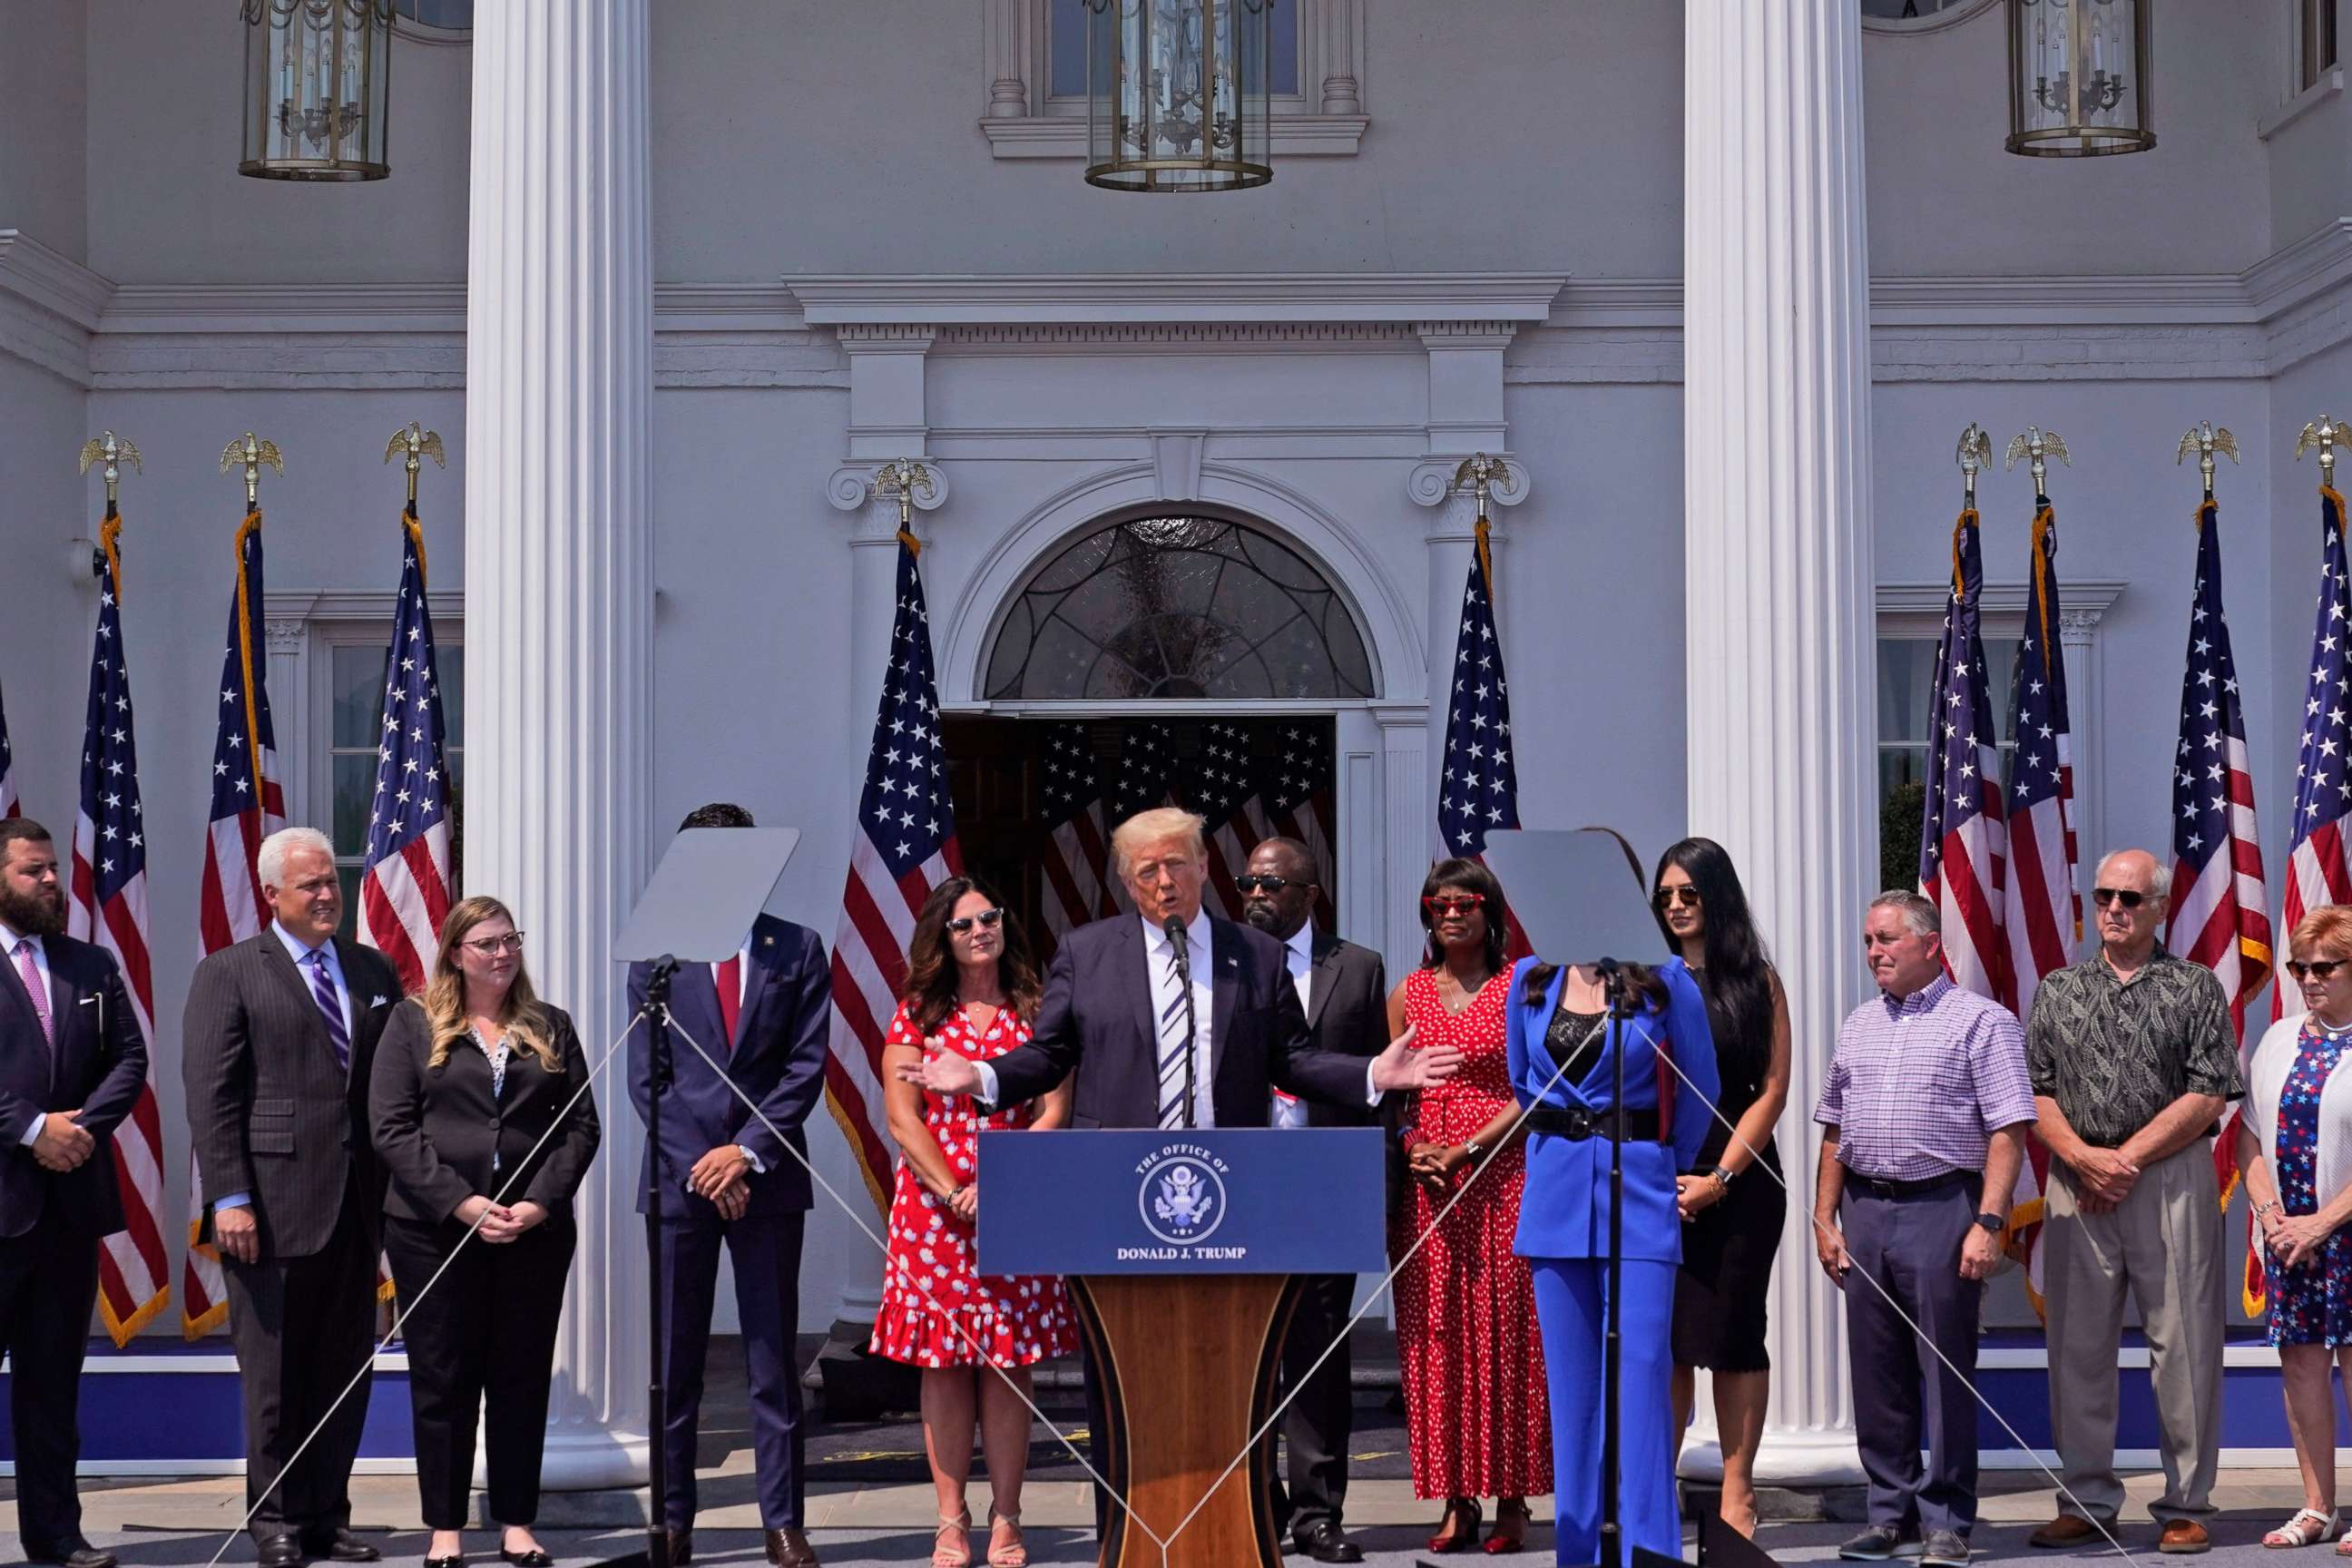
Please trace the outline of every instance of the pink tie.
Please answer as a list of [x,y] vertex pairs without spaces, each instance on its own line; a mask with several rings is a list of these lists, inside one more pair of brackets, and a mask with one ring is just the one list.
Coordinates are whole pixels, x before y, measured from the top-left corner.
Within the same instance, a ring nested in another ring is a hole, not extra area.
[[16,949],[19,974],[29,995],[46,1042],[54,1047],[54,1031],[44,986],[35,962],[33,947],[29,939],[20,938]]

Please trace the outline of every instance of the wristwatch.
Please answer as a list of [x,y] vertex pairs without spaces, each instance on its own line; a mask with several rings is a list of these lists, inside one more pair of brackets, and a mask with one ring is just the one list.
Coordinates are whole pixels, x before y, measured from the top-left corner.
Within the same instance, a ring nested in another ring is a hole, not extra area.
[[1462,1147],[1467,1160],[1475,1163],[1483,1157],[1485,1151],[1475,1138],[1465,1142]]
[[2004,1227],[2005,1222],[2002,1216],[1992,1213],[1980,1213],[1975,1216],[1974,1224],[1989,1233],[1999,1234]]
[[1711,1168],[1706,1173],[1714,1179],[1727,1191],[1737,1173],[1723,1165],[1718,1163]]

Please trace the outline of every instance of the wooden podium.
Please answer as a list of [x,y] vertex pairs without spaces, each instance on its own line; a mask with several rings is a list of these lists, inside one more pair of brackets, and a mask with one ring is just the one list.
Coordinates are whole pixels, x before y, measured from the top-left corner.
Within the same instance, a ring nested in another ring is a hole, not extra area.
[[1068,1278],[1109,1415],[1107,1479],[1117,1500],[1097,1561],[1105,1568],[1281,1568],[1266,1472],[1244,1452],[1276,1406],[1276,1384],[1298,1275],[1384,1270],[1382,1135],[1375,1129],[1253,1129],[1188,1131],[984,1132],[978,1142],[985,1192],[979,1233],[980,1267],[990,1275],[1060,1275]]

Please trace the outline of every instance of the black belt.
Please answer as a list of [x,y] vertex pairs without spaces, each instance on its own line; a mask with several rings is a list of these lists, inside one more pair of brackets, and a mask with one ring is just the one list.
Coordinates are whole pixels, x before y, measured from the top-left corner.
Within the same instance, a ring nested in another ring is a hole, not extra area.
[[[1527,1125],[1533,1131],[1576,1140],[1613,1137],[1616,1128],[1615,1111],[1594,1111],[1580,1108],[1535,1107],[1527,1113]],[[1660,1118],[1656,1109],[1627,1109],[1624,1113],[1624,1137],[1633,1141],[1656,1142],[1660,1132]]]
[[1892,1181],[1865,1176],[1849,1170],[1843,1174],[1843,1184],[1845,1188],[1880,1198],[1903,1198],[1922,1195],[1958,1187],[1979,1187],[1983,1180],[1979,1171],[1953,1170],[1936,1176],[1906,1181]]

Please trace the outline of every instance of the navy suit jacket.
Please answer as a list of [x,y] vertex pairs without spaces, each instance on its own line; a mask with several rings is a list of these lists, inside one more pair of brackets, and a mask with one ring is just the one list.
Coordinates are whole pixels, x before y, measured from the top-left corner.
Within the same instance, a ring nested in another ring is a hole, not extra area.
[[[807,928],[761,914],[752,929],[737,1035],[731,1053],[721,1051],[721,1017],[711,967],[700,963],[681,964],[671,988],[673,1081],[661,1107],[661,1150],[648,1147],[638,1181],[638,1212],[646,1212],[658,1159],[666,1215],[708,1201],[687,1194],[683,1186],[694,1163],[714,1148],[739,1143],[753,1153],[766,1173],[750,1174],[746,1220],[812,1207],[803,1124],[823,1094],[831,1009],[830,973],[821,940]],[[629,1034],[629,1087],[641,1120],[650,1107],[652,1052],[649,1025],[639,1022]],[[728,1074],[757,1102],[767,1121],[757,1117],[677,1030],[682,1030],[724,1063]],[[650,965],[637,963],[628,971],[628,1002],[633,1014],[643,1007]],[[784,1132],[784,1142],[768,1130],[768,1121]]]
[[[1034,1100],[1075,1072],[1074,1128],[1153,1128],[1159,1124],[1156,1022],[1143,924],[1138,915],[1123,914],[1077,928],[1064,937],[1051,963],[1030,1043],[992,1060],[1002,1104]],[[1265,1127],[1270,1121],[1271,1088],[1276,1085],[1304,1099],[1358,1108],[1366,1105],[1368,1063],[1365,1057],[1311,1047],[1306,1017],[1287,972],[1282,943],[1266,932],[1212,917],[1212,1108],[1218,1127]]]
[[[133,1109],[146,1079],[147,1047],[114,958],[98,946],[61,935],[41,939],[49,966],[55,1048],[42,1036],[33,1003],[12,958],[0,959],[0,1237],[17,1237],[31,1230],[47,1206],[55,1204],[81,1233],[100,1237],[124,1228],[110,1144],[112,1131]],[[78,1121],[98,1144],[91,1157],[72,1173],[54,1173],[40,1166],[22,1139],[37,1113],[78,1108],[83,1112]]]
[[[1524,1001],[1527,972],[1538,961],[1522,959],[1510,974],[1506,1056],[1510,1081],[1519,1104],[1605,1113],[1613,1107],[1617,1050],[1624,1052],[1627,1110],[1659,1109],[1661,1080],[1671,1080],[1674,1098],[1666,1142],[1628,1139],[1623,1154],[1625,1258],[1679,1263],[1682,1224],[1675,1205],[1675,1176],[1693,1166],[1712,1123],[1719,1086],[1714,1045],[1703,995],[1681,958],[1668,958],[1654,972],[1667,990],[1664,1006],[1638,1013],[1625,1024],[1607,1026],[1611,1037],[1591,1068],[1579,1079],[1553,1081],[1557,1068],[1544,1041],[1566,979],[1562,969],[1532,1006]],[[1575,1139],[1539,1131],[1529,1134],[1515,1251],[1525,1257],[1549,1258],[1596,1258],[1607,1256],[1611,1142],[1603,1136]]]

